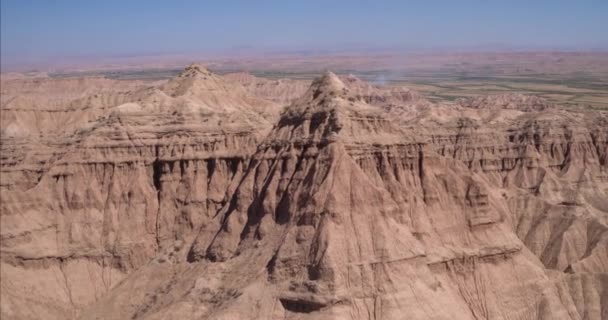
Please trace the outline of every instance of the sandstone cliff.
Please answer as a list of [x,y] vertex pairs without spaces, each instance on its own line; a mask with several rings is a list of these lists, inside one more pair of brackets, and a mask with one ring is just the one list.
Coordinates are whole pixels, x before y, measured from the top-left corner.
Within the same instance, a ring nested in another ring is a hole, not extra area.
[[[601,319],[608,317],[608,116],[600,112],[570,112],[526,96],[489,97],[458,104],[435,105],[408,89],[371,86],[356,78],[324,74],[303,91],[298,85],[273,99],[273,90],[258,90],[194,64],[170,82],[151,86],[140,84],[115,98],[115,92],[99,94],[103,103],[65,128],[41,113],[32,118],[15,116],[2,122],[1,311],[7,318],[158,319]],[[43,136],[6,134],[5,128],[20,121],[43,132]],[[78,96],[66,105],[80,106],[85,98]],[[55,125],[42,125],[27,119],[43,119]],[[249,77],[249,83],[266,83]]]

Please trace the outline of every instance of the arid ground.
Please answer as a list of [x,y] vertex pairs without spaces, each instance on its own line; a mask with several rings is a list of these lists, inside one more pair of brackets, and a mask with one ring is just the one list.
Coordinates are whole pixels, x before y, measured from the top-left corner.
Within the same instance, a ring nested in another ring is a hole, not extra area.
[[608,320],[608,54],[600,52],[464,52],[460,53],[307,54],[195,59],[191,57],[152,57],[63,63],[33,71],[1,74],[0,123],[0,314],[3,319],[464,319]]

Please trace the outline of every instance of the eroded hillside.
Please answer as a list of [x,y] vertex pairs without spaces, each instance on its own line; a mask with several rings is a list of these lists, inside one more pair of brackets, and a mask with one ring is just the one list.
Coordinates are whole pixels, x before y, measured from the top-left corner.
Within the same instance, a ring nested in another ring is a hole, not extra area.
[[[352,76],[339,77],[328,71],[310,84],[294,80],[267,80],[240,73],[222,77],[194,64],[169,82],[147,84],[103,79],[74,81],[75,89],[54,91],[53,100],[13,79],[11,90],[2,93],[2,118],[1,307],[2,317],[21,319],[406,319],[603,319],[608,318],[608,114],[598,111],[569,111],[536,97],[517,95],[490,96],[450,103],[434,104],[409,88],[372,86]],[[43,86],[63,88],[60,80],[45,79]]]

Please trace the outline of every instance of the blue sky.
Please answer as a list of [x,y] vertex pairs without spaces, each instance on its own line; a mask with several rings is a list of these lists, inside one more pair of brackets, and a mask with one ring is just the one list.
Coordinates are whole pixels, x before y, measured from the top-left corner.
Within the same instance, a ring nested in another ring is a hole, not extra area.
[[537,48],[608,48],[608,0],[554,1],[489,1],[458,0],[444,1],[361,1],[351,0],[319,1],[315,0],[299,1],[183,1],[47,0],[1,0],[1,53],[4,64],[12,59],[61,57],[95,55],[133,55],[151,53],[184,53],[243,47],[290,49],[340,48],[353,44],[372,47],[445,48],[470,48],[494,45]]

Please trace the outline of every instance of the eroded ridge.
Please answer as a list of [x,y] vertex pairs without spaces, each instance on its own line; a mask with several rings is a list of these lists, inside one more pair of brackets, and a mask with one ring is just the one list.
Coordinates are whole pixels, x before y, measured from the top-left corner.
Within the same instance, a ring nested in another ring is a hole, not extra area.
[[[607,117],[603,112],[570,112],[533,97],[519,95],[488,97],[451,104],[434,104],[409,89],[372,86],[354,77],[325,73],[303,90],[301,82],[268,83],[248,75],[219,76],[199,65],[191,65],[169,82],[133,89],[114,105],[108,103],[96,114],[48,142],[28,135],[3,135],[2,172],[12,178],[2,184],[2,316],[19,318],[46,318],[178,319],[600,319],[608,313],[606,278],[608,272]],[[270,98],[279,89],[280,97]],[[36,301],[36,307],[23,307]]]

